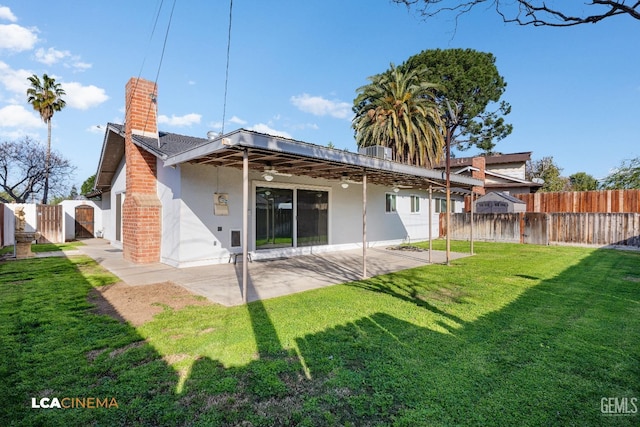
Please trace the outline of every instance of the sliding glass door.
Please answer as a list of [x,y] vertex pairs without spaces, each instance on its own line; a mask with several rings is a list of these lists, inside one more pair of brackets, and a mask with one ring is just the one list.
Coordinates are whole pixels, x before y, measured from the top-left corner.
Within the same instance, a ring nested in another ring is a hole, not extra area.
[[256,235],[256,249],[265,249],[319,245],[328,245],[328,192],[324,191],[300,189],[288,189],[264,187],[256,187],[256,213],[255,217]]
[[267,188],[258,187],[256,190],[256,249],[276,248],[289,247],[293,246],[293,190],[289,189]]
[[301,246],[324,245],[328,244],[328,192],[322,191],[297,190],[297,246]]

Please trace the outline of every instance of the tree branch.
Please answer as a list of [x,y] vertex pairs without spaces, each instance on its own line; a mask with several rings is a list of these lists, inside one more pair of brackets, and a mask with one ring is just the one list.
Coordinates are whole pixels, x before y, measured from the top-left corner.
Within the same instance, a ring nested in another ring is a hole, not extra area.
[[580,15],[572,15],[565,9],[560,9],[556,7],[549,7],[543,0],[516,0],[512,1],[498,0],[392,0],[396,3],[405,4],[409,9],[414,5],[420,14],[426,19],[442,13],[454,12],[456,16],[456,23],[458,18],[480,4],[491,4],[504,23],[516,23],[522,26],[530,25],[535,26],[567,27],[590,23],[597,23],[612,16],[625,15],[640,20],[640,0],[627,4],[627,0],[591,0],[586,6],[594,9],[600,7],[599,13]]

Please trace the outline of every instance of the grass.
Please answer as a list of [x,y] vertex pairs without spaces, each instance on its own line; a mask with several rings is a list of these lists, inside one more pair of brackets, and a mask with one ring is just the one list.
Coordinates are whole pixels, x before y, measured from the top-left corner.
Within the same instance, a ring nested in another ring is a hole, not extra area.
[[[640,253],[580,248],[476,243],[476,256],[454,261],[451,266],[434,265],[233,308],[215,306],[191,307],[178,311],[167,310],[137,329],[92,312],[86,296],[92,287],[112,283],[115,279],[84,257],[28,260],[0,263],[0,392],[5,397],[0,409],[0,425],[350,425],[441,426],[450,425],[638,425],[640,415],[608,416],[601,414],[601,398],[640,398]],[[44,410],[31,408],[31,397],[116,397],[119,408]],[[466,251],[466,244],[453,242],[452,250]]]
[[[32,244],[31,248],[34,253],[50,252],[55,251],[60,251],[73,250],[80,246],[85,245],[80,241],[71,241],[73,242],[68,242],[56,244]],[[0,255],[12,254],[14,250],[14,246],[10,245],[0,249]]]

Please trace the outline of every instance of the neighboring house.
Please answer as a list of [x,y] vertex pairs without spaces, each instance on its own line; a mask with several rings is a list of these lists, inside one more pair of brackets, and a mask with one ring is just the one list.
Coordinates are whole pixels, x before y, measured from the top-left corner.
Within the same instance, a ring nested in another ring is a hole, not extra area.
[[[157,89],[154,83],[144,80],[132,79],[127,83],[125,125],[108,124],[98,168],[95,187],[102,193],[102,224],[96,228],[104,229],[104,235],[114,246],[122,248],[124,258],[138,263],[161,262],[178,267],[226,263],[232,254],[250,252],[253,259],[279,257],[363,247],[398,243],[407,239],[422,240],[429,238],[428,222],[431,214],[433,237],[438,235],[438,211],[443,208],[442,202],[434,202],[429,212],[429,188],[440,188],[445,184],[442,172],[240,129],[208,139],[158,132],[156,104]],[[482,181],[461,175],[451,177],[452,186],[460,193],[474,186],[482,186]],[[462,203],[458,203],[456,211],[462,211]],[[366,228],[362,219],[366,208]]]
[[[450,163],[452,174],[471,176],[484,181],[484,191],[504,192],[510,194],[534,193],[540,189],[543,184],[526,180],[526,163],[531,159],[531,152],[520,152],[522,153],[499,154],[487,156],[468,157],[460,158],[452,158]],[[443,169],[444,165],[440,164],[437,169]]]

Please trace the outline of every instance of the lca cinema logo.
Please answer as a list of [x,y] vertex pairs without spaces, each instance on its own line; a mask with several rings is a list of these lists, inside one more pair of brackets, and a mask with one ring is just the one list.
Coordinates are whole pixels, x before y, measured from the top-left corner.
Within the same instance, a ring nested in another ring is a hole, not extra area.
[[102,398],[98,397],[66,397],[60,398],[56,397],[50,398],[49,397],[37,398],[31,397],[31,408],[38,409],[86,409],[109,408],[118,408],[118,404],[115,397],[106,397]]
[[638,414],[638,398],[634,397],[629,398],[627,397],[603,397],[601,400],[601,412],[603,415],[616,416],[633,416]]

